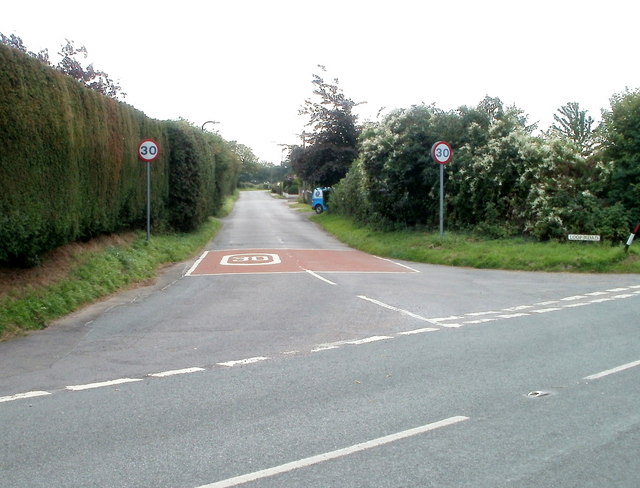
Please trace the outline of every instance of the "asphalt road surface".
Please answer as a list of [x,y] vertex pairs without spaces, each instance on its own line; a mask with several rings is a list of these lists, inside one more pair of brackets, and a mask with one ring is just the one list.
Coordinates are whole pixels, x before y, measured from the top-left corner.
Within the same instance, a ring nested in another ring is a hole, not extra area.
[[154,285],[122,293],[53,324],[49,329],[0,345],[0,487],[421,487],[639,487],[640,481],[640,280],[637,275],[550,274],[473,270],[384,260],[353,251],[327,235],[284,201],[254,192],[244,193],[218,236],[200,257],[165,270]]

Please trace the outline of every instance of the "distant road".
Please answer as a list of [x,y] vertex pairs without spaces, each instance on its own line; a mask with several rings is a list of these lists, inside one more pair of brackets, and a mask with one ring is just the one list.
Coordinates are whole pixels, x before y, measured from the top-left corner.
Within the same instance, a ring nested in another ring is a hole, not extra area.
[[171,267],[152,287],[127,292],[72,316],[41,332],[0,345],[0,487],[342,487],[637,487],[640,476],[640,332],[640,278],[636,275],[586,275],[487,271],[384,260],[348,249],[280,200],[259,192],[244,193],[218,236],[197,259]]

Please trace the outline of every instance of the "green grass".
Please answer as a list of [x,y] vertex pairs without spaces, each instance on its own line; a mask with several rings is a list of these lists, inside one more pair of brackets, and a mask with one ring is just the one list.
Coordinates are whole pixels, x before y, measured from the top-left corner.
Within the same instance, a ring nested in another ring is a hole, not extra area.
[[[85,305],[105,297],[115,292],[150,279],[155,276],[159,268],[165,264],[182,261],[192,256],[209,242],[221,227],[219,220],[211,218],[198,231],[187,234],[180,233],[161,235],[154,235],[147,241],[145,232],[137,232],[134,239],[129,245],[112,246],[96,251],[82,253],[74,256],[74,264],[63,273],[63,277],[54,283],[46,286],[21,288],[0,299],[0,340],[5,340],[29,330],[44,329],[51,321],[70,313]],[[231,211],[238,194],[227,200],[218,216],[225,216]]]
[[520,239],[482,239],[468,235],[446,232],[441,238],[438,232],[432,233],[417,231],[380,231],[355,224],[351,220],[332,214],[326,213],[311,217],[326,230],[351,247],[379,256],[423,263],[491,269],[558,272],[625,273],[640,273],[640,257],[634,248],[626,255],[623,245],[613,247],[608,243],[531,242]]

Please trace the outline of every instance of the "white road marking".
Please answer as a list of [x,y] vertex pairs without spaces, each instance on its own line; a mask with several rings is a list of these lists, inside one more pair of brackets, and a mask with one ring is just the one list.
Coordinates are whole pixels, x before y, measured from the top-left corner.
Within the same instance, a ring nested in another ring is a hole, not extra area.
[[398,335],[410,335],[423,333],[437,331],[441,329],[435,328],[419,328],[421,329],[416,329],[408,331],[400,332],[399,331]]
[[625,288],[616,288],[605,290],[608,292],[615,292],[626,291],[630,288],[627,287]]
[[577,296],[573,296],[562,298],[561,301],[572,301],[582,299],[587,297],[583,295],[575,295]]
[[469,417],[461,416],[455,416],[443,420],[368,441],[348,447],[317,455],[309,457],[277,466],[198,487],[199,488],[230,488],[243,484],[314,465],[343,457],[366,450],[378,447],[437,429],[453,425],[470,419]]
[[378,257],[376,258],[386,261],[398,266],[403,267],[413,272],[417,273],[421,272],[409,266],[393,261],[389,259],[376,256],[374,257]]
[[433,323],[432,320],[426,318],[403,309],[397,308],[374,299],[369,298],[365,296],[359,295],[358,298],[365,300],[387,309],[401,313],[401,314],[409,316],[425,322]]
[[246,365],[256,363],[262,361],[268,360],[270,358],[266,357],[258,356],[260,357],[255,357],[244,359],[232,361],[217,363],[218,365],[228,367],[232,367],[240,365]]
[[561,308],[545,308],[547,309],[543,309],[531,310],[531,313],[538,313],[538,314],[551,312],[561,310]]
[[187,272],[185,275],[186,276],[191,276],[192,272],[196,269],[201,262],[206,256],[209,252],[210,251],[205,251],[196,261],[192,266]]
[[325,351],[328,350],[337,349],[341,346],[335,345],[328,345],[324,346],[319,346],[312,349],[311,350],[312,353]]
[[133,382],[144,381],[139,378],[122,378],[119,379],[101,382],[79,385],[66,386],[65,389],[73,391],[78,391],[96,388],[111,386],[116,385]]
[[478,319],[470,321],[465,321],[464,324],[479,324],[483,323],[490,322],[497,320],[497,318],[492,318]]
[[553,300],[549,301],[539,302],[534,305],[538,306],[544,306],[558,303],[558,300]]
[[510,314],[498,315],[497,318],[506,319],[513,318],[530,315],[530,313],[514,313]]
[[188,368],[175,370],[171,370],[163,372],[157,373],[149,374],[146,376],[153,377],[165,377],[183,374],[187,374],[206,370],[204,368],[196,367],[191,367],[193,368]]
[[494,311],[486,311],[482,312],[478,312],[468,313],[464,315],[467,316],[474,317],[477,316],[481,316],[486,315],[497,314],[500,312]]
[[24,399],[32,398],[41,396],[50,395],[50,392],[42,391],[31,391],[29,392],[16,394],[8,396],[0,397],[0,403],[5,402],[17,400]]
[[614,300],[613,299],[609,297],[610,298],[603,298],[592,300],[588,303],[600,303],[610,301]]
[[305,271],[314,277],[331,285],[335,285],[337,284],[325,278],[310,270],[306,270],[305,268]]
[[598,379],[603,377],[623,371],[640,365],[640,360],[632,362],[623,365],[588,376],[582,379],[589,380]]
[[394,338],[390,336],[373,336],[367,338],[356,340],[346,341],[343,343],[353,345],[359,345],[390,339]]

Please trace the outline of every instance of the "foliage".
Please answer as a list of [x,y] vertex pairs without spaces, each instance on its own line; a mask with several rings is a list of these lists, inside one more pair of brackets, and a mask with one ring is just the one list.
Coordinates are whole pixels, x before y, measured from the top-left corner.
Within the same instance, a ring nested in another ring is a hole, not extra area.
[[554,122],[551,127],[550,133],[563,136],[574,142],[581,152],[582,156],[586,157],[592,154],[595,144],[594,119],[588,115],[586,110],[581,110],[578,102],[570,102],[558,109],[557,114],[554,114]]
[[53,320],[69,313],[81,306],[135,283],[143,281],[151,277],[162,264],[184,260],[206,244],[220,228],[220,222],[215,219],[210,219],[194,232],[187,234],[168,234],[156,237],[150,241],[146,241],[144,233],[140,231],[132,244],[113,246],[97,251],[79,254],[75,258],[76,264],[71,267],[61,279],[45,287],[30,287],[13,292],[8,296],[0,296],[0,341],[23,331],[43,328]]
[[640,261],[637,250],[632,247],[627,255],[621,247],[612,247],[605,243],[537,242],[520,238],[508,238],[494,239],[478,238],[475,234],[447,232],[442,238],[437,232],[426,232],[420,229],[384,230],[356,223],[351,219],[331,212],[311,217],[326,230],[351,247],[383,257],[424,263],[481,268],[555,272],[640,273]]
[[[300,115],[306,115],[310,118],[308,124],[312,129],[312,133],[305,133],[305,143],[303,147],[295,146],[291,148],[289,158],[296,175],[304,181],[313,185],[324,186],[330,186],[336,183],[345,176],[352,162],[357,155],[357,140],[358,136],[357,117],[351,110],[359,104],[345,96],[339,87],[337,78],[331,83],[326,82],[321,76],[314,74],[312,83],[316,86],[313,93],[320,98],[320,102],[307,99],[300,111]],[[319,66],[324,71],[325,67]]]
[[605,140],[604,144],[603,157],[612,165],[611,183],[608,195],[611,201],[619,203],[629,210],[634,223],[640,220],[640,88],[632,91],[628,90],[617,94],[611,98],[611,108],[603,113],[603,131]]
[[[77,47],[73,41],[66,39],[66,44],[62,45],[58,54],[61,58],[55,68],[91,89],[115,99],[123,99],[127,96],[123,91],[120,85],[116,82],[105,72],[94,68],[93,64],[84,67],[79,57],[86,59],[89,54],[85,46]],[[18,50],[48,66],[52,66],[47,48],[36,53],[28,51],[22,39],[14,34],[8,37],[0,32],[0,43]]]
[[430,149],[437,140],[447,140],[454,146],[454,159],[446,168],[446,224],[451,229],[472,229],[476,234],[499,238],[517,235],[533,237],[540,240],[563,239],[569,233],[599,234],[606,240],[620,241],[628,230],[628,214],[623,206],[608,204],[606,191],[612,167],[593,155],[587,157],[575,141],[556,130],[544,137],[531,135],[536,126],[528,125],[526,116],[516,107],[505,107],[498,98],[485,97],[476,107],[463,106],[449,113],[424,105],[393,111],[380,122],[369,124],[363,131],[360,141],[360,155],[345,178],[336,186],[334,210],[364,223],[373,223],[382,228],[409,226],[435,227],[437,223],[439,188],[438,166],[430,158]]
[[0,263],[36,264],[41,254],[65,243],[126,229],[144,227],[146,212],[146,183],[145,166],[137,158],[137,147],[141,139],[153,138],[161,145],[160,157],[152,163],[152,222],[156,231],[174,225],[181,229],[192,229],[220,207],[226,195],[233,193],[236,185],[239,166],[237,158],[226,142],[216,135],[204,135],[192,127],[180,129],[185,137],[175,137],[174,123],[149,119],[142,112],[90,89],[15,49],[0,44],[0,140],[4,144],[0,156]]

